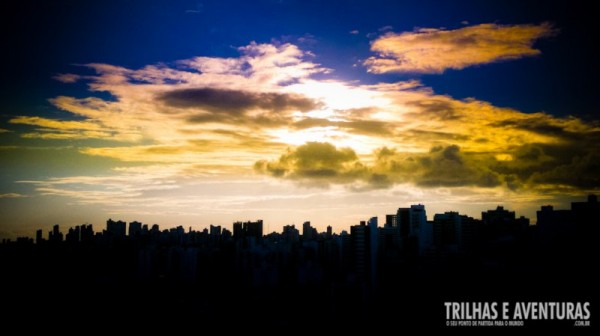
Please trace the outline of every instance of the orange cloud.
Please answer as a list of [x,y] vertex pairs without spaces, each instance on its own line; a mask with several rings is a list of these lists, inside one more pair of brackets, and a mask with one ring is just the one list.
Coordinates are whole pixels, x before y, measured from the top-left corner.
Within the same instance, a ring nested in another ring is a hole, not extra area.
[[459,70],[470,66],[539,55],[541,52],[533,47],[533,43],[541,38],[553,35],[556,31],[550,24],[544,23],[539,25],[509,25],[483,24],[452,30],[425,28],[418,29],[414,32],[394,33],[388,33],[372,42],[370,49],[378,54],[367,59],[364,63],[369,72],[378,73],[400,72],[417,73],[442,73],[447,69]]

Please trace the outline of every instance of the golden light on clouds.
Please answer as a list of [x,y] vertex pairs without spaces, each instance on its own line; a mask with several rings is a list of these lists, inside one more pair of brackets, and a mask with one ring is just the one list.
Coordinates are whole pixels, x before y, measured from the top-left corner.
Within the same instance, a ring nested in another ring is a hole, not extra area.
[[541,52],[533,47],[535,40],[553,35],[555,31],[550,24],[545,23],[538,25],[511,25],[483,24],[452,30],[428,28],[417,29],[413,32],[395,33],[390,32],[378,38],[371,43],[371,50],[378,54],[367,59],[364,64],[370,72],[377,73],[399,72],[418,73],[442,73],[448,69],[459,70],[470,66],[537,55]]
[[[14,117],[10,123],[32,128],[21,133],[22,137],[49,139],[101,139],[78,149],[81,155],[110,158],[124,163],[108,176],[57,177],[42,181],[32,181],[43,194],[70,197],[82,202],[114,205],[173,204],[169,199],[175,192],[182,203],[201,206],[194,195],[218,195],[207,179],[246,181],[256,189],[266,181],[313,187],[329,187],[337,193],[388,189],[398,185],[418,196],[422,189],[456,190],[473,195],[519,190],[523,195],[533,195],[545,191],[584,190],[598,186],[600,126],[572,117],[560,118],[544,113],[525,113],[474,99],[459,100],[439,94],[415,80],[368,85],[339,81],[315,79],[313,75],[330,71],[311,61],[311,55],[292,44],[253,44],[239,48],[240,58],[199,57],[177,62],[175,66],[151,65],[137,70],[102,64],[86,65],[97,73],[92,76],[59,76],[61,82],[87,81],[91,91],[90,98],[60,96],[49,100],[55,107],[77,116],[77,121],[25,116]],[[434,72],[538,54],[531,46],[536,39],[551,34],[552,27],[543,25],[480,25],[451,31],[427,29],[410,33],[385,35],[373,43],[373,49],[386,58],[371,58],[367,64],[373,72],[403,71]],[[107,100],[93,96],[98,91],[109,93],[115,99]],[[136,170],[128,169],[125,163],[136,163]],[[458,57],[459,50],[468,57]]]

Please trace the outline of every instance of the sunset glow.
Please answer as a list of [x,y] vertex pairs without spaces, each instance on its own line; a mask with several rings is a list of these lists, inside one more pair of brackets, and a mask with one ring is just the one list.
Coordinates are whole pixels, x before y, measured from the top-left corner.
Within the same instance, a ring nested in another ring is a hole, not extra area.
[[[559,50],[567,38],[561,17],[532,17],[529,23],[501,11],[465,21],[461,13],[453,13],[447,21],[421,14],[409,21],[398,8],[382,8],[371,20],[341,19],[339,26],[309,24],[313,13],[295,14],[294,5],[282,3],[260,2],[262,7],[276,7],[283,17],[263,19],[281,29],[273,30],[259,22],[240,37],[234,31],[242,30],[233,20],[203,22],[218,5],[206,5],[198,13],[174,6],[164,10],[179,18],[171,21],[197,33],[177,31],[146,45],[144,34],[132,32],[120,18],[115,24],[135,43],[126,50],[127,42],[107,40],[106,47],[89,46],[74,53],[53,51],[49,67],[35,72],[35,78],[43,83],[15,87],[0,119],[0,153],[3,163],[0,188],[0,207],[6,220],[0,228],[1,237],[14,237],[56,224],[102,223],[107,217],[200,228],[213,224],[229,226],[234,220],[262,218],[276,231],[283,225],[311,220],[320,230],[330,224],[338,231],[359,220],[425,201],[434,210],[456,209],[472,216],[501,203],[531,218],[543,203],[566,204],[573,197],[599,191],[600,123],[578,79],[561,95],[552,95],[551,88],[570,85],[555,63],[564,56]],[[71,51],[77,48],[75,24],[70,17],[60,31]],[[103,22],[92,21],[94,37],[101,43]],[[287,26],[297,14],[301,17],[298,27]],[[151,30],[147,20],[138,24]]]

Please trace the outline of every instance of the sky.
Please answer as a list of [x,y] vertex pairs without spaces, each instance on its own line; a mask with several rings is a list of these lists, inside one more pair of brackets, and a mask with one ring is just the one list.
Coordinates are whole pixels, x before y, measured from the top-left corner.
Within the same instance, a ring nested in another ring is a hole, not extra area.
[[100,231],[108,218],[202,229],[212,224],[230,228],[232,221],[264,219],[266,232],[280,231],[283,225],[310,222],[320,230],[330,225],[338,232],[373,216],[382,216],[412,204],[425,203],[428,216],[451,210],[479,218],[481,212],[502,205],[535,221],[535,211],[547,203],[561,209],[600,188],[600,125],[596,102],[597,61],[593,49],[598,36],[593,9],[581,1],[327,1],[264,0],[256,1],[59,1],[10,1],[2,2],[3,78],[0,94],[0,238],[32,236],[38,227],[47,232],[55,223],[65,228],[90,222]]

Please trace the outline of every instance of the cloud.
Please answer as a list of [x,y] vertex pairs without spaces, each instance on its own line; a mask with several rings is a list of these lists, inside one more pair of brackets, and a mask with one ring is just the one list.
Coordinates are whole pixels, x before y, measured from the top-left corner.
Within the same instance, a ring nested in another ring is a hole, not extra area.
[[113,137],[113,132],[109,129],[93,121],[69,121],[49,119],[40,117],[33,117],[19,116],[8,120],[12,124],[19,124],[33,126],[38,126],[36,132],[28,132],[21,135],[24,138],[59,139],[105,139]]
[[351,148],[338,148],[328,143],[310,142],[293,150],[289,150],[276,161],[268,161],[262,160],[255,163],[254,167],[256,171],[278,177],[300,180],[309,180],[319,186],[319,181],[323,182],[322,186],[326,186],[330,183],[353,181],[364,173],[364,166],[360,163],[357,155]]
[[[289,43],[277,45],[252,43],[238,49],[242,55],[237,58],[198,57],[177,62],[175,67],[169,67],[163,64],[149,65],[137,70],[106,64],[93,63],[84,65],[96,71],[96,76],[77,77],[87,80],[91,92],[108,92],[115,99],[103,99],[93,96],[82,98],[59,96],[48,100],[57,108],[73,114],[76,120],[57,120],[38,117],[19,116],[12,119],[11,123],[33,126],[36,130],[21,133],[22,138],[61,139],[107,139],[124,142],[152,142],[158,145],[184,145],[189,140],[211,141],[218,137],[213,133],[208,133],[199,124],[210,124],[210,128],[237,130],[244,129],[249,130],[258,124],[273,127],[293,123],[292,114],[317,107],[318,101],[297,93],[283,92],[282,87],[303,80],[313,74],[327,72],[325,68],[304,59],[312,56]],[[64,79],[74,76],[59,76]]]
[[0,128],[0,133],[5,133],[12,132],[10,130]]
[[3,193],[5,194],[0,194],[0,199],[7,198],[24,198],[28,197],[28,196],[17,193]]
[[318,41],[314,35],[307,33],[302,36],[298,38],[297,39],[298,43],[302,44],[303,45],[313,45],[317,43]]
[[591,139],[596,139],[600,137],[599,131],[597,129],[598,125],[592,125],[597,127],[590,132],[589,125],[583,124],[579,118],[569,117],[562,119],[550,117],[544,114],[532,114],[516,119],[507,119],[491,124],[490,126],[518,129],[530,132],[545,137],[559,139],[563,141],[569,141]]
[[372,120],[368,120],[357,118],[349,118],[345,121],[334,121],[324,118],[306,118],[292,124],[293,127],[300,129],[308,129],[320,127],[332,127],[355,134],[359,134],[375,136],[379,136],[390,135],[392,132],[390,124],[382,121]]
[[541,51],[533,47],[534,42],[541,38],[554,35],[557,31],[549,23],[536,25],[511,25],[483,24],[451,30],[428,28],[420,28],[413,32],[395,33],[388,33],[378,38],[371,43],[371,48],[377,55],[367,59],[364,63],[369,72],[378,73],[400,72],[417,73],[442,73],[448,69],[459,70],[470,66],[539,55]]
[[358,30],[354,29],[356,30],[351,30],[349,33],[353,35],[358,35],[360,33],[359,30]]
[[301,50],[295,45],[288,43],[279,45],[269,44],[258,44],[254,42],[237,50],[243,55],[237,58],[196,57],[192,59],[180,61],[179,64],[201,72],[201,76],[186,74],[175,72],[173,77],[188,80],[192,79],[195,84],[203,83],[207,86],[225,88],[247,89],[248,87],[261,88],[277,88],[280,84],[292,83],[317,73],[328,73],[329,69],[324,68],[317,64],[304,60],[312,54]]
[[360,159],[351,148],[338,149],[329,143],[308,143],[293,150],[289,150],[277,160],[271,161],[261,160],[256,162],[254,167],[256,172],[279,178],[294,180],[305,186],[327,186],[331,184],[345,184],[354,190],[366,190],[376,188],[388,188],[396,184],[411,184],[426,188],[449,187],[467,187],[490,188],[502,187],[510,190],[547,188],[551,185],[588,190],[600,188],[600,177],[597,172],[600,167],[600,156],[595,152],[578,152],[568,155],[569,148],[560,149],[550,146],[531,145],[515,147],[508,155],[511,160],[505,160],[491,153],[463,152],[459,146],[455,145],[432,147],[427,153],[407,153],[384,147],[375,150],[370,161]]
[[53,77],[56,80],[65,83],[74,83],[81,79],[81,76],[74,74],[69,73],[65,74],[61,74],[58,74]]
[[[560,118],[544,113],[525,113],[474,99],[457,99],[437,93],[417,80],[366,85],[324,78],[329,70],[313,62],[310,54],[291,44],[251,44],[238,49],[239,57],[197,57],[168,64],[156,64],[133,69],[106,64],[87,64],[96,74],[83,76],[90,89],[89,97],[60,96],[49,99],[52,106],[73,117],[61,119],[37,116],[18,116],[9,120],[9,125],[20,125],[18,133],[21,137],[58,140],[93,139],[77,149],[79,154],[112,159],[116,162],[164,171],[158,179],[164,184],[194,194],[193,183],[197,177],[263,179],[283,184],[289,181],[306,186],[328,186],[361,191],[401,186],[415,189],[462,188],[473,190],[493,189],[543,195],[560,190],[587,192],[600,188],[597,171],[600,148],[600,125],[595,121],[586,121],[573,117]],[[136,204],[147,194],[132,192],[149,180],[122,169],[107,172],[119,178],[117,182],[101,179],[60,184],[58,180],[38,181],[39,192],[58,194],[92,203],[111,198]],[[439,30],[412,32],[416,39],[429,39],[436,43],[444,39],[454,43],[463,32]],[[547,26],[492,26],[492,31],[514,36],[513,30],[540,29]],[[466,48],[479,41],[483,38],[476,34],[462,42]],[[489,38],[495,43],[500,38],[492,33]],[[466,28],[486,31],[480,25]],[[99,191],[93,183],[107,187]],[[114,190],[124,190],[115,197]]]
[[560,186],[575,189],[591,190],[600,187],[600,177],[597,172],[600,167],[600,157],[595,150],[591,152],[587,149],[597,147],[593,142],[600,140],[599,136],[592,136],[585,141],[565,142],[550,144],[533,143],[514,147],[508,154],[508,160],[500,160],[491,165],[491,169],[511,178],[511,182],[517,186],[542,186],[546,189]]
[[395,150],[384,147],[374,151],[375,160],[371,164],[361,161],[353,150],[349,148],[337,148],[331,144],[311,142],[288,151],[275,161],[257,161],[254,167],[257,172],[280,178],[296,180],[304,184],[326,186],[331,183],[355,184],[357,182],[365,184],[372,188],[390,187],[394,184],[403,183],[411,183],[421,186],[428,187],[451,186],[449,187],[465,186],[496,187],[501,184],[501,179],[498,174],[490,170],[474,158],[461,153],[460,148],[455,145],[444,147],[434,147],[427,153],[400,153]]
[[550,165],[550,169],[539,169],[532,173],[530,182],[545,185],[562,185],[575,187],[579,189],[596,188],[600,187],[600,177],[598,173],[600,170],[600,156],[596,151],[575,156],[571,156],[570,162],[565,163],[558,165]]
[[21,117],[16,117],[9,120],[9,123],[16,124],[22,124],[27,125],[38,126],[44,128],[58,129],[77,130],[96,131],[101,129],[101,126],[92,122],[84,121],[64,121],[39,117],[31,117],[19,116]]
[[[161,95],[158,99],[169,106],[186,109],[196,109],[200,112],[194,114],[187,119],[194,122],[209,122],[229,120],[238,120],[243,117],[247,121],[252,119],[264,123],[272,123],[278,119],[286,119],[287,112],[294,111],[305,112],[317,108],[318,104],[314,100],[295,94],[286,94],[269,92],[265,93],[235,90],[204,88],[172,90]],[[248,113],[259,111],[265,112],[249,116]]]
[[402,182],[410,182],[420,186],[429,187],[456,187],[461,186],[496,187],[502,184],[501,177],[487,167],[486,162],[489,158],[482,160],[473,155],[462,152],[458,145],[450,145],[445,147],[440,146],[432,147],[428,153],[416,153],[412,154],[400,153],[384,147],[376,152],[377,159],[373,170],[391,181]]

